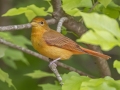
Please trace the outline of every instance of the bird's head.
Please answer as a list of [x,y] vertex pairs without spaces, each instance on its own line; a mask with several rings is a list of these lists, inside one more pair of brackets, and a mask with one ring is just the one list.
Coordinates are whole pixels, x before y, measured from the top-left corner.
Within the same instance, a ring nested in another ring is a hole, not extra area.
[[32,27],[41,27],[45,28],[48,27],[48,26],[44,18],[40,18],[36,17],[38,18],[34,18],[31,23]]

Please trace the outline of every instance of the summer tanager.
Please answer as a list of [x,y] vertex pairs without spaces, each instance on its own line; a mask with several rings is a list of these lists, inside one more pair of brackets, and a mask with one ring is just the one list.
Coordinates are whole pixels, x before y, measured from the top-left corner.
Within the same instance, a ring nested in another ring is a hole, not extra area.
[[108,58],[109,60],[110,56],[106,55],[103,54],[95,51],[84,48],[79,45],[75,42],[69,38],[56,31],[51,29],[46,22],[45,19],[41,18],[36,18],[34,19],[33,19],[31,23],[32,27],[31,40],[34,48],[41,54],[45,56],[54,60],[58,58],[62,59],[60,60],[65,60],[70,58],[72,55],[81,54],[88,54],[98,57],[100,57],[107,60]]

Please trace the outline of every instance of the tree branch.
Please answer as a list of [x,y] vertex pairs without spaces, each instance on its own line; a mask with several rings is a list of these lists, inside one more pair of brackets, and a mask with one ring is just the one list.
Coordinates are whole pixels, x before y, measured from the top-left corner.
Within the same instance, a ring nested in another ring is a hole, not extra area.
[[[0,43],[6,45],[10,47],[21,51],[36,57],[48,62],[49,62],[49,59],[47,57],[40,55],[40,54],[25,48],[19,46],[11,43],[1,38],[0,39]],[[74,71],[80,74],[81,75],[89,76],[90,77],[94,77],[92,76],[87,74],[81,71],[77,70],[74,68],[65,64],[58,62],[56,62],[57,65],[62,67],[71,71]]]
[[[5,31],[9,31],[18,30],[31,28],[31,24],[29,23],[26,24],[16,25],[2,26],[0,26],[0,31],[4,32]],[[46,21],[49,25],[57,23],[55,22],[57,21],[53,18],[47,20]]]
[[32,27],[31,26],[31,24],[29,22],[28,24],[16,25],[3,26],[0,27],[0,31],[7,31],[18,30],[28,28]]
[[57,32],[61,33],[62,24],[67,20],[69,19],[66,17],[62,17],[59,21],[57,27]]

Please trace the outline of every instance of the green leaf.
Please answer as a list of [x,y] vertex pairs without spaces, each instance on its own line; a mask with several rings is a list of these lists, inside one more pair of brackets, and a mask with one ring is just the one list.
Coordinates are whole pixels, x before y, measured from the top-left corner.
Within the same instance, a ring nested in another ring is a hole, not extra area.
[[92,0],[81,0],[81,1],[78,6],[80,7],[84,7],[91,8],[92,6]]
[[[14,61],[17,60],[19,60],[23,62],[28,65],[29,65],[29,63],[23,54],[23,52],[13,49],[9,48],[5,49],[5,47],[3,44],[0,48],[0,52],[1,58],[4,54],[3,60],[7,65],[15,69],[17,69],[17,67]],[[31,42],[25,37],[21,35],[16,35],[18,36],[13,35],[10,33],[8,33],[0,32],[0,37],[8,41],[12,41],[12,43],[13,43],[20,46],[25,47],[27,46],[25,45],[31,45]]]
[[27,8],[24,8],[22,7],[18,9],[17,8],[13,8],[9,10],[4,14],[1,16],[13,16],[22,14],[26,12],[27,10]]
[[63,4],[63,6],[62,4],[63,9],[72,9],[78,7],[78,6],[81,1],[82,0],[71,0],[73,1],[66,0],[62,0]]
[[88,77],[82,76],[78,76],[80,75],[74,72],[70,72],[70,73],[63,75],[64,85],[63,83],[62,90],[120,90],[120,80],[115,80],[112,78],[108,76],[104,78],[93,79]]
[[64,35],[68,34],[67,33],[67,31],[65,27],[63,25],[62,27],[62,31],[60,32]]
[[4,38],[5,40],[12,41],[12,39],[10,33],[2,32],[0,32],[0,38]]
[[[69,77],[64,76],[68,79],[64,80],[64,83],[62,87],[62,90],[80,90],[81,86],[81,85],[84,81],[88,81],[89,79],[89,78],[84,76],[80,77],[77,73],[74,72],[70,73],[67,75]],[[75,75],[75,76],[74,77],[74,75]]]
[[38,86],[42,87],[43,90],[61,90],[61,86],[59,85],[46,84],[41,84]]
[[117,81],[116,79],[116,81],[112,79],[113,78],[106,76],[108,77],[96,79],[92,79],[88,81],[83,82],[80,90],[119,90],[120,89],[120,85],[119,84],[120,80]]
[[92,29],[94,31],[89,31],[84,34],[81,38],[76,41],[80,42],[81,41],[87,43],[96,45],[100,45],[102,49],[107,51],[111,49],[116,46],[120,46],[119,39],[120,41],[120,31],[119,26],[116,20],[113,19],[104,15],[100,15],[96,13],[86,14],[88,13],[81,13],[82,16],[87,27]]
[[[22,35],[13,35],[10,33],[4,32],[0,32],[0,37],[8,41],[10,41],[15,44],[19,45],[23,47],[26,47],[26,45],[32,45],[30,40],[29,40],[25,37]],[[22,40],[22,41],[21,42],[21,40]]]
[[74,9],[65,10],[67,14],[71,15],[72,16],[80,16],[80,10],[78,8],[74,8]]
[[108,16],[112,18],[113,18],[117,19],[119,16],[119,11],[114,9],[108,8],[104,8],[102,12]]
[[24,74],[27,76],[34,78],[39,78],[46,77],[50,76],[55,77],[53,74],[45,72],[38,70],[36,70],[32,73]]
[[88,7],[88,8],[92,7],[92,1],[90,0],[77,0],[69,2],[69,0],[63,0],[63,5],[62,6],[65,12],[70,15],[73,16],[80,16],[80,10],[76,7]]
[[96,13],[89,13],[91,14],[81,12],[81,16],[83,17],[85,23],[88,28],[92,28],[94,30],[103,30],[107,31],[111,33],[119,38],[120,38],[120,31],[119,26],[116,20],[109,17],[105,15],[101,15]]
[[[9,49],[6,50],[5,57],[2,58],[9,62],[9,60],[18,61],[18,60],[23,62],[27,65],[29,65],[29,63],[25,57],[22,52],[14,49],[9,48]],[[8,64],[9,64],[9,63],[8,62]]]
[[10,88],[11,86],[16,90],[16,88],[13,84],[11,79],[10,79],[8,74],[0,69],[0,80],[7,83]]
[[4,56],[5,54],[5,52],[7,48],[8,47],[2,44],[0,44],[0,58]]
[[110,2],[109,6],[108,4],[108,8],[109,8],[120,11],[120,6],[116,4],[112,1],[113,2]]
[[90,30],[88,31],[83,35],[82,36],[80,39],[77,39],[77,42],[82,42],[91,44],[96,45],[100,45],[102,49],[103,50],[107,51],[111,49],[117,45],[119,45],[120,47],[120,44],[118,40],[110,33],[106,31],[101,30],[99,31],[94,31]]
[[116,60],[115,60],[113,64],[113,67],[117,69],[117,70],[120,75],[120,61]]
[[[52,6],[50,6],[47,11],[49,13],[52,13],[53,11],[53,10]],[[52,14],[48,14],[50,15]]]
[[48,14],[47,10],[46,12],[44,7],[40,7],[40,8],[36,6],[33,4],[31,5],[30,5],[26,7],[21,7],[17,9],[18,8],[13,8],[8,11],[4,14],[1,16],[13,16],[23,14],[25,14],[26,18],[27,16],[28,21],[31,21],[34,17],[39,16],[46,16]]
[[36,6],[34,4],[27,6],[28,11],[29,10],[31,10],[38,16],[45,16],[49,13],[46,12],[44,7],[40,7],[40,8]]
[[35,17],[38,16],[31,10],[27,10],[25,13],[25,15],[27,18],[29,22]]
[[64,82],[73,76],[79,77],[79,74],[75,72],[69,72],[68,74],[64,74],[62,77],[63,81]]
[[32,45],[30,40],[29,40],[25,37],[22,35],[10,35],[10,37],[11,37],[14,44],[24,47],[26,47],[26,45]]
[[3,58],[4,60],[3,59],[4,63],[14,69],[17,69],[17,66],[15,62],[13,61],[15,60],[10,60],[9,58],[5,57]]
[[100,3],[104,5],[104,7],[107,7],[108,5],[112,0],[98,0]]

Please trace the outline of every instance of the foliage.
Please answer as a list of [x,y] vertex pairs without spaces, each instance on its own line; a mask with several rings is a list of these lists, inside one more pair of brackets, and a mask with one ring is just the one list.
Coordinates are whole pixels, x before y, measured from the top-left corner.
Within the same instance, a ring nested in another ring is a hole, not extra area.
[[115,60],[113,64],[113,67],[117,69],[117,70],[120,75],[120,61],[116,60]]
[[53,76],[54,78],[54,75],[49,73],[38,70],[36,70],[32,73],[29,73],[25,75],[33,78],[40,78],[49,76]]
[[56,84],[55,85],[51,84],[46,84],[38,85],[44,89],[42,90],[49,90],[47,89],[52,90],[119,90],[120,88],[120,84],[119,86],[120,80],[116,80],[116,81],[110,77],[108,76],[104,78],[94,79],[88,78],[90,77],[82,76],[78,76],[80,75],[74,72],[69,72],[68,74],[64,74],[62,77],[63,79],[63,83],[64,83],[61,89],[60,85]]
[[28,20],[31,21],[32,19],[33,18],[37,16],[45,16],[49,13],[46,12],[44,7],[42,7],[40,8],[34,5],[32,5],[25,7],[21,7],[17,9],[18,8],[13,8],[11,9],[6,13],[1,16],[12,16],[19,15],[24,13]]
[[13,84],[11,79],[10,79],[8,74],[2,70],[0,68],[0,80],[7,83],[10,88],[11,86],[16,90],[16,88]]
[[[0,49],[1,47],[0,51],[3,51],[1,53],[1,57],[3,57],[3,61],[9,66],[15,69],[17,69],[17,67],[14,61],[18,61],[19,60],[23,62],[28,65],[29,65],[29,63],[25,57],[24,56],[22,52],[14,49],[8,48],[7,46],[1,45]],[[31,45],[31,42],[23,36],[19,35],[15,36],[9,33],[0,32],[0,37],[5,39],[6,40],[10,41],[17,45],[19,45],[23,47],[26,47],[26,45]],[[21,41],[22,38],[22,43]]]
[[120,84],[120,80],[116,80],[116,81],[112,79],[113,78],[106,76],[108,77],[96,79],[92,79],[88,77],[82,76],[80,76],[74,72],[70,72],[69,74],[68,72],[67,79],[66,77],[65,79],[63,74],[64,84],[62,87],[62,90],[68,90],[66,89],[73,90],[107,90],[105,89],[114,90],[119,90],[120,89],[119,82]]
[[120,41],[120,31],[119,26],[116,20],[109,17],[105,15],[100,15],[96,13],[86,14],[88,13],[81,13],[81,17],[82,16],[85,23],[88,28],[90,29],[92,30],[90,30],[83,35],[79,40],[78,38],[78,43],[79,41],[83,42],[96,45],[100,45],[102,49],[107,51],[110,50],[117,45],[120,46],[119,39]]
[[[82,42],[90,44],[99,45],[102,49],[103,50],[108,51],[112,49],[116,46],[120,46],[120,31],[119,26],[120,16],[119,11],[120,13],[120,6],[116,4],[111,0],[96,0],[101,3],[99,3],[93,8],[92,13],[89,13],[90,9],[91,8],[92,8],[95,0],[76,0],[72,1],[68,0],[62,0],[62,7],[65,12],[70,15],[78,19],[81,21],[83,20],[86,26],[89,30],[80,38],[76,41],[81,42]],[[114,80],[113,78],[109,77],[93,79],[86,76],[81,76],[74,72],[69,72],[71,73],[65,74],[62,76],[64,84],[61,88],[58,82],[55,82],[55,84],[43,84],[43,83],[38,85],[40,88],[41,86],[43,90],[91,90],[120,90],[120,80]],[[18,7],[20,8],[14,8],[10,9],[4,14],[1,16],[14,16],[24,14],[25,16],[28,20],[30,22],[34,17],[39,16],[45,16],[49,15],[53,12],[52,7],[49,0],[46,1],[43,1],[48,3],[48,8],[35,5],[34,4]],[[1,44],[0,45],[0,58],[2,58],[3,62],[9,66],[15,69],[20,69],[18,66],[20,64],[16,63],[21,61],[27,65],[29,65],[28,59],[32,59],[31,58],[30,56],[26,58],[27,55],[19,51],[10,48]],[[26,75],[24,76],[32,77],[33,80],[40,80],[45,78],[43,77],[54,77],[54,75],[50,73],[44,72],[42,71],[44,70],[48,71],[44,68],[45,66],[42,61],[38,67],[37,66],[35,62],[35,65],[30,70],[34,70],[34,72],[30,73],[26,73],[31,71],[25,69],[23,64],[21,65],[21,70],[19,71],[24,73],[21,73]],[[6,33],[0,32],[0,38],[3,38],[17,45],[19,45],[26,48],[31,45],[30,40],[28,40],[25,36],[21,35],[14,35],[10,33]],[[12,83],[11,79],[9,78],[8,74],[3,71],[0,68],[0,80],[4,82],[7,82],[9,87],[15,87]],[[114,64],[114,68],[116,68],[119,74],[120,72],[120,62],[115,60]],[[26,80],[22,81],[21,78],[17,77],[17,75],[12,76],[22,82],[20,83],[22,84],[26,83],[24,84],[27,86],[26,84],[30,82],[25,83],[25,81]],[[66,36],[67,32],[63,26],[63,28],[62,33]],[[31,88],[31,90],[36,90],[38,89]],[[10,72],[9,72],[9,68],[7,73],[12,73]],[[33,63],[36,58],[31,62]],[[37,70],[38,69],[44,69],[42,70]],[[28,66],[28,68],[31,68],[31,67]],[[15,81],[18,82],[18,80]],[[38,83],[38,81],[35,82]]]

